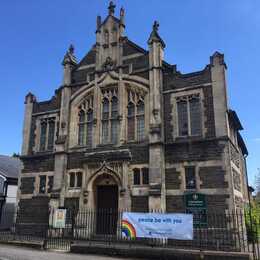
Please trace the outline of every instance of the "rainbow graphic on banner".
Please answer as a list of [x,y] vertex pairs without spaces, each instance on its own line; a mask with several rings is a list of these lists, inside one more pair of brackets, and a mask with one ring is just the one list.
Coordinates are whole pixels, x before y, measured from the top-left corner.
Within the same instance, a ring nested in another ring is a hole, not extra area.
[[131,239],[136,238],[136,231],[134,227],[131,223],[126,220],[122,220],[122,232],[126,237],[131,238]]

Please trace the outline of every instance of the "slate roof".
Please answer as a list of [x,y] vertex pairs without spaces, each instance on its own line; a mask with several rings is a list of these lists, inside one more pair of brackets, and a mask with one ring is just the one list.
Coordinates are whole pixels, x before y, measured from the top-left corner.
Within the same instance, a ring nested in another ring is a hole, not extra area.
[[2,155],[0,155],[0,174],[7,178],[18,179],[18,176],[20,172],[22,164],[21,163],[20,159],[8,156]]

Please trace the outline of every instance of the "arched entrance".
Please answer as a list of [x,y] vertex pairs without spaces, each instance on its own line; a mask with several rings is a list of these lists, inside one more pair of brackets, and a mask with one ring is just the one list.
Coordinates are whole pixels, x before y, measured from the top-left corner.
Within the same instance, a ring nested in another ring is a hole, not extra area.
[[93,182],[95,195],[96,215],[96,234],[116,234],[116,230],[118,217],[118,185],[116,181],[113,176],[109,174],[104,172],[102,175],[98,176],[94,183]]

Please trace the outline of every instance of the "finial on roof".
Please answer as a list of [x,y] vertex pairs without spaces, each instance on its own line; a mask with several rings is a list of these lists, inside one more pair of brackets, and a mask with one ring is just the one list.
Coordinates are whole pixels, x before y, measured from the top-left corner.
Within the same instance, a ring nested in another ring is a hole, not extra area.
[[68,50],[66,53],[62,62],[62,65],[70,64],[74,65],[77,64],[77,61],[75,56],[74,53],[75,48],[74,47],[71,43]]
[[125,11],[123,7],[121,7],[120,12],[120,24],[122,24],[123,26],[124,22]]
[[116,5],[112,2],[114,1],[110,1],[109,8],[108,6],[109,14],[109,15],[113,15],[114,14]]
[[122,6],[120,9],[120,15],[121,17],[124,16],[125,12],[124,8]]
[[73,44],[70,44],[69,48],[69,52],[70,54],[74,54],[74,52],[75,48],[74,48]]
[[160,42],[163,48],[165,48],[165,44],[163,40],[161,38],[158,32],[159,27],[159,23],[156,21],[154,21],[153,28],[153,29],[148,40],[148,44],[152,44],[154,42]]
[[153,31],[158,32],[159,26],[159,25],[158,21],[154,21],[153,27]]
[[98,31],[101,25],[101,16],[97,16],[97,25],[96,23],[97,27],[97,31]]

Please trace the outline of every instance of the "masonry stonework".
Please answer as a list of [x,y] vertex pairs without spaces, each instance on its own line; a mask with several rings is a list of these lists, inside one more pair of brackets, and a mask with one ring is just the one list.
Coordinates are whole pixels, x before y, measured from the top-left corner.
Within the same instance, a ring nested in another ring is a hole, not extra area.
[[226,66],[223,54],[216,52],[211,56],[208,64],[200,71],[184,74],[180,72],[175,64],[171,65],[164,60],[166,45],[159,34],[159,24],[155,21],[147,43],[147,49],[140,47],[125,36],[125,11],[121,8],[119,19],[115,15],[115,8],[110,6],[109,13],[103,21],[97,16],[96,40],[89,52],[78,62],[75,55],[74,47],[70,46],[63,59],[63,84],[55,92],[55,97],[40,103],[32,93],[26,95],[22,153],[23,168],[20,178],[20,185],[18,194],[21,213],[41,208],[47,209],[61,207],[97,210],[106,207],[146,212],[153,209],[171,212],[187,212],[185,200],[187,194],[202,194],[206,199],[207,211],[223,212],[240,208],[247,202],[247,194],[245,160],[247,150],[239,131],[243,129],[236,112],[230,109],[227,102]]

